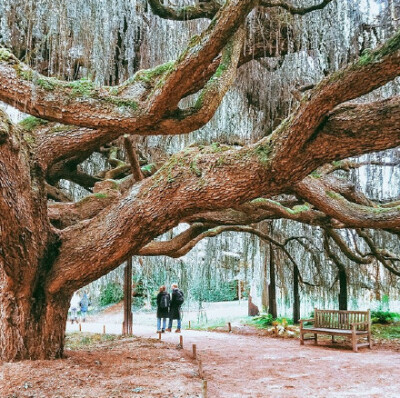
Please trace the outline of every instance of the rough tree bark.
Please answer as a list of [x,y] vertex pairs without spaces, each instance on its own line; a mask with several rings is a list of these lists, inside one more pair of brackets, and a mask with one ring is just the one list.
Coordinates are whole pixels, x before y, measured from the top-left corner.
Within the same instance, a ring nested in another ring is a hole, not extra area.
[[[61,173],[54,169],[66,167],[69,161],[83,158],[124,134],[176,134],[193,131],[208,122],[234,80],[244,40],[243,24],[248,13],[256,6],[288,6],[287,2],[272,2],[249,0],[231,0],[218,10],[208,28],[188,48],[177,61],[151,71],[143,71],[128,81],[115,88],[82,87],[42,76],[23,64],[7,50],[0,48],[0,99],[38,117],[81,127],[66,131],[37,131],[31,135],[12,125],[4,114],[0,113],[0,331],[0,358],[4,360],[53,358],[62,356],[65,324],[70,299],[74,291],[114,269],[130,256],[147,250],[147,254],[156,253],[164,243],[151,242],[158,236],[191,217],[209,212],[234,210],[237,217],[253,206],[264,214],[288,215],[322,221],[321,211],[329,215],[331,227],[339,219],[340,223],[360,227],[377,225],[381,228],[400,228],[399,208],[394,207],[380,213],[367,206],[339,215],[338,202],[346,208],[346,202],[334,195],[326,195],[320,181],[302,185],[302,180],[315,169],[331,161],[400,145],[400,98],[363,105],[340,104],[363,95],[400,76],[400,32],[385,44],[322,82],[309,92],[296,111],[269,136],[252,145],[240,149],[210,146],[189,148],[171,157],[156,174],[109,198],[92,196],[74,205],[56,206],[47,204],[46,180]],[[294,193],[304,196],[315,207],[304,212],[289,209],[268,199],[274,195]],[[197,225],[177,240],[183,246],[214,227],[215,223]],[[181,110],[177,104],[195,88],[201,93],[195,107]],[[63,214],[73,207],[80,213],[66,221]],[[59,217],[58,230],[50,222],[49,217]],[[139,78],[145,74],[146,84]],[[333,200],[324,202],[327,196]],[[299,9],[288,10],[299,13]]]

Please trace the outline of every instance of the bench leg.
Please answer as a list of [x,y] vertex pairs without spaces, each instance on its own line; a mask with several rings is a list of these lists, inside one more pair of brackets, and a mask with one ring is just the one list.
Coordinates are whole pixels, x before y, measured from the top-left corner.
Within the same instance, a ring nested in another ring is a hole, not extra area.
[[300,331],[300,345],[304,345],[304,333],[303,335],[302,331]]
[[317,333],[314,334],[315,343],[313,344],[317,345]]
[[352,334],[352,347],[354,352],[357,352],[358,351],[357,342],[357,336],[355,332],[355,329],[353,329]]

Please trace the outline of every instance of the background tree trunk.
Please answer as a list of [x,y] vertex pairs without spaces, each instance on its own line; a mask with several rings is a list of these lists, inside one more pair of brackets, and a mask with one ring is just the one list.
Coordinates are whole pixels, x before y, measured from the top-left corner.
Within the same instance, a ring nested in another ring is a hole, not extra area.
[[272,315],[273,318],[277,318],[277,314],[276,293],[276,278],[275,259],[274,252],[272,244],[269,245],[270,253],[270,274],[269,295],[269,304],[268,313]]
[[300,305],[299,284],[299,272],[298,268],[294,265],[293,274],[293,321],[296,325],[301,317],[300,312]]
[[339,271],[339,310],[346,310],[348,309],[347,302],[348,302],[347,295],[347,283],[348,285],[346,270],[342,267]]

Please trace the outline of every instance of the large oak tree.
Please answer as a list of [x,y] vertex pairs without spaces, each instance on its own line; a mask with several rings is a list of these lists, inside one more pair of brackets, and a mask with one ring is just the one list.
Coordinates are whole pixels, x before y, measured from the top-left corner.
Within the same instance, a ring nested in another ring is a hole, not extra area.
[[[34,116],[51,122],[31,131],[10,122],[4,112],[0,113],[0,358],[4,360],[54,358],[63,355],[64,333],[70,299],[73,292],[110,271],[134,254],[181,256],[204,237],[216,235],[224,230],[256,231],[243,225],[253,224],[265,219],[286,218],[323,227],[330,238],[342,242],[333,230],[345,227],[356,228],[363,234],[363,228],[377,228],[399,233],[400,213],[397,202],[378,206],[335,178],[334,170],[345,165],[331,162],[366,153],[397,147],[400,142],[400,97],[360,104],[349,102],[382,86],[400,75],[400,31],[380,47],[364,54],[360,59],[326,78],[306,93],[295,111],[268,136],[251,145],[230,147],[225,145],[192,146],[172,156],[153,175],[143,178],[132,137],[158,134],[172,135],[189,133],[206,124],[214,114],[225,94],[233,82],[239,66],[254,57],[269,55],[255,46],[250,54],[243,50],[246,33],[246,17],[255,7],[282,8],[290,13],[302,15],[323,8],[333,0],[325,0],[313,7],[297,8],[284,1],[247,0],[201,1],[196,6],[183,8],[168,6],[157,0],[148,0],[153,12],[162,17],[177,20],[208,18],[212,21],[199,37],[195,37],[177,60],[149,70],[140,71],[118,86],[98,88],[89,81],[66,82],[42,75],[4,48],[0,49],[0,100]],[[119,138],[123,139],[130,166],[110,155],[116,170],[131,168],[133,175],[119,184],[114,181],[112,169],[103,180],[79,172],[76,166],[94,152]],[[75,204],[64,197],[59,204],[46,198],[59,199],[63,195],[54,188],[54,182],[67,177],[85,186],[95,186],[95,193]],[[182,222],[189,222],[189,228],[171,240],[161,242],[154,239]],[[181,99],[198,94],[194,106],[180,108]],[[283,39],[280,48],[273,48],[270,55],[285,54],[288,50]],[[376,253],[396,273],[385,253]],[[286,194],[285,200],[271,200],[281,194]],[[318,177],[308,175],[320,167]],[[359,263],[369,261],[358,256]]]

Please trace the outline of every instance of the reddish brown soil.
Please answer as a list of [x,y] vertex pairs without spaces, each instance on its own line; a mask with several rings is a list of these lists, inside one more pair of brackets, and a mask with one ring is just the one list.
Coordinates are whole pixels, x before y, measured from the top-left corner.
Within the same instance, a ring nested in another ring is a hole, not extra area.
[[162,398],[166,397],[193,398],[200,396],[201,388],[201,382],[197,374],[197,366],[185,352],[171,345],[152,339],[129,338],[120,340],[101,343],[89,349],[72,351],[66,350],[67,359],[50,361],[25,361],[14,363],[2,363],[0,370],[0,397],[7,398],[33,397],[38,398],[62,398],[66,397],[77,398],[104,398],[135,397],[142,398],[153,397]]
[[67,351],[68,358],[64,360],[10,363],[1,365],[0,380],[0,397],[14,398],[27,397],[81,397],[112,398],[123,397],[158,398],[201,397],[201,381],[198,377],[198,363],[191,359],[192,344],[196,344],[198,356],[201,360],[208,387],[208,398],[322,397],[357,397],[396,398],[400,396],[400,342],[384,343],[376,346],[371,350],[364,348],[358,353],[353,353],[349,345],[331,344],[329,340],[322,340],[317,347],[310,341],[301,347],[297,338],[287,339],[267,337],[264,332],[247,327],[236,329],[232,333],[183,330],[184,350],[177,348],[180,334],[172,333],[162,334],[162,343],[155,339],[154,327],[134,326],[134,333],[144,339],[132,338],[100,343],[89,349]]

